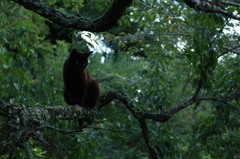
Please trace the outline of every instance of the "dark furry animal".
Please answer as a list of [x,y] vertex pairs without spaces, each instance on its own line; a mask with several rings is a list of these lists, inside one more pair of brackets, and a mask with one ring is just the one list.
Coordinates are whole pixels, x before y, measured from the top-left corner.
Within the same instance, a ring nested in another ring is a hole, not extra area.
[[[91,76],[87,69],[85,69],[88,64],[88,58],[93,52],[80,53],[75,49],[73,49],[70,54],[70,55],[66,60],[64,64],[63,71],[64,87],[64,98],[67,104],[71,105],[75,105],[77,104],[82,107],[88,108],[92,108],[96,106],[99,96],[100,92],[100,88],[98,83]],[[79,125],[81,126],[83,121],[82,119],[79,119]]]

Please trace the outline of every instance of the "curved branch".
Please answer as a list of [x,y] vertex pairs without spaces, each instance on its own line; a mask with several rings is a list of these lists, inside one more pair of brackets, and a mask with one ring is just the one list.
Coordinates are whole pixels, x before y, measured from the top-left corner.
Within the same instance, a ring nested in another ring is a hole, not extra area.
[[138,115],[138,112],[142,112],[132,103],[131,99],[128,98],[123,92],[119,91],[111,91],[106,93],[102,95],[101,95],[100,99],[98,103],[98,110],[100,111],[103,106],[105,106],[112,101],[116,99],[117,99],[121,100],[128,109],[135,117],[136,119],[140,119],[142,117]]
[[[5,105],[4,103],[0,103],[0,106],[5,109],[8,114],[6,122],[0,129],[0,155],[5,153],[19,145],[19,143],[24,143],[38,131],[44,128],[50,128],[63,133],[69,134],[74,132],[63,131],[52,127],[46,126],[48,122],[54,122],[63,119],[67,120],[70,119],[75,119],[84,118],[96,115],[96,110],[100,111],[102,107],[106,105],[110,102],[116,99],[121,100],[127,108],[139,122],[142,128],[142,132],[147,143],[149,150],[154,158],[154,147],[149,140],[147,129],[147,126],[145,122],[146,119],[151,119],[155,121],[161,122],[165,122],[169,120],[174,114],[192,104],[199,101],[205,100],[209,100],[218,101],[224,103],[229,106],[237,110],[240,110],[238,107],[234,106],[227,102],[227,100],[238,92],[240,88],[239,86],[230,93],[224,97],[221,96],[217,97],[199,97],[195,96],[183,103],[173,108],[169,111],[165,111],[160,113],[151,113],[143,111],[137,108],[133,103],[124,93],[120,92],[111,91],[101,95],[97,108],[95,109],[88,110],[83,108],[79,106],[56,106],[44,108],[35,107],[35,108],[25,106],[21,104]],[[43,140],[39,140],[39,138],[34,138],[48,146],[53,146],[46,143],[44,143]],[[60,147],[53,145],[58,148]],[[196,91],[198,92],[198,88]]]
[[227,102],[227,99],[225,99],[220,96],[218,97],[204,97],[198,98],[198,101],[208,100],[220,102],[225,104],[235,110],[240,110],[240,108],[233,105]]
[[159,158],[157,151],[154,145],[150,140],[150,138],[147,125],[145,121],[145,119],[152,119],[156,121],[163,122],[169,121],[168,120],[172,117],[167,114],[169,113],[163,114],[163,113],[161,114],[149,113],[139,110],[133,103],[124,93],[120,92],[111,91],[107,93],[106,93],[100,97],[98,108],[99,112],[101,109],[101,108],[111,102],[112,100],[117,99],[118,99],[123,102],[123,103],[138,121],[139,121],[144,138],[152,158],[157,159]]
[[116,99],[117,99],[123,102],[123,103],[127,108],[133,115],[137,120],[144,119],[151,119],[160,122],[164,122],[168,121],[171,117],[166,113],[162,112],[161,114],[157,113],[151,113],[143,111],[137,108],[133,103],[128,97],[128,96],[123,93],[124,92],[118,91],[111,91],[106,93],[101,96],[98,105],[98,110],[100,111],[103,106],[105,106],[112,101]]
[[74,15],[57,10],[48,5],[42,0],[11,0],[21,5],[27,9],[32,11],[40,15],[45,18],[50,20],[55,23],[62,26],[69,28],[77,29],[82,31],[99,32],[105,31],[114,27],[117,23],[117,22],[121,17],[124,13],[125,9],[127,8],[132,4],[132,0],[114,0],[112,5],[108,10],[103,16],[99,18],[94,20],[87,18]]
[[[210,2],[206,0],[184,0],[185,4],[186,4],[191,8],[202,11],[206,12],[215,13],[219,13],[231,18],[238,20],[240,20],[240,17],[236,15],[232,14],[234,13],[229,13],[225,11],[222,9],[220,4],[218,5],[214,3]],[[227,4],[232,6],[235,4],[231,3],[221,2],[223,4]]]

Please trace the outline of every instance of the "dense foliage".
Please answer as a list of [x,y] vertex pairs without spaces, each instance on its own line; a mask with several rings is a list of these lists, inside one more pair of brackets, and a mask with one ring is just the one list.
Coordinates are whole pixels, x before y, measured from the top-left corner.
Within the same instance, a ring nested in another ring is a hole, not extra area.
[[[137,1],[129,8],[119,22],[117,26],[108,31],[99,33],[89,34],[56,25],[34,13],[8,1],[4,0],[0,2],[0,70],[0,99],[11,104],[20,103],[34,107],[43,107],[61,105],[66,105],[62,96],[63,88],[62,71],[63,63],[72,48],[76,48],[80,51],[85,51],[99,47],[89,59],[88,69],[101,86],[101,94],[115,89],[124,92],[138,108],[147,112],[159,113],[185,102],[196,94],[202,98],[177,113],[167,122],[157,122],[153,120],[147,120],[148,131],[150,132],[150,139],[161,158],[203,158],[207,159],[216,158],[238,158],[240,154],[240,118],[239,114],[240,96],[239,87],[240,83],[239,34],[239,23],[221,15],[195,11],[189,8],[181,1],[163,1],[153,0],[149,1],[143,0]],[[149,158],[149,151],[144,140],[140,126],[134,117],[119,100],[115,100],[103,108],[95,118],[94,124],[84,129],[81,133],[66,135],[52,129],[48,129],[42,134],[47,142],[52,144],[52,148],[29,139],[31,151],[35,158]],[[51,0],[48,4],[62,11],[91,18],[95,18],[102,14],[111,5],[110,1],[103,2],[93,1],[55,1]],[[71,130],[77,130],[77,121],[64,120],[52,125],[58,129]],[[21,146],[2,157],[24,158],[25,152]],[[226,102],[221,102],[225,97],[230,97]],[[4,123],[4,116],[0,119]],[[83,33],[86,38],[82,38]]]

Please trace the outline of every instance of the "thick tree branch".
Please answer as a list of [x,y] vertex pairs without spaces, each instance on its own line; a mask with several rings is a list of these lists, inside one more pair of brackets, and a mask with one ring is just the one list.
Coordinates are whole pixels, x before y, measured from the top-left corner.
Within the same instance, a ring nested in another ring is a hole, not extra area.
[[210,12],[219,13],[222,9],[221,10],[220,6],[218,6],[206,0],[184,0],[185,3],[190,7],[194,9],[203,11]]
[[3,154],[16,147],[21,143],[25,142],[37,131],[42,129],[48,123],[55,122],[62,119],[66,120],[70,119],[89,118],[89,116],[94,116],[96,112],[92,109],[93,110],[86,110],[79,106],[58,106],[43,108],[37,107],[33,108],[31,107],[27,107],[21,104],[7,105],[1,102],[0,107],[5,108],[8,113],[7,120],[3,125],[0,130],[0,155]]
[[108,10],[103,16],[99,18],[94,20],[87,18],[74,15],[57,10],[48,5],[42,0],[11,0],[21,5],[27,9],[31,10],[47,19],[51,20],[53,22],[59,25],[69,28],[77,29],[82,31],[99,32],[105,31],[110,29],[114,27],[117,23],[117,22],[121,17],[126,9],[127,8],[132,4],[132,0],[114,0],[112,5]]
[[222,1],[222,4],[233,6],[238,7],[240,7],[240,4],[228,1]]
[[142,111],[136,107],[133,103],[131,99],[127,98],[129,97],[123,93],[119,91],[118,92],[114,91],[110,91],[102,95],[99,101],[99,107],[98,105],[99,112],[102,107],[107,105],[109,103],[115,99],[118,99],[123,102],[123,103],[127,108],[133,115],[137,120],[144,119],[150,119],[161,122],[165,122],[170,119],[171,116],[168,116],[168,114],[162,113],[161,114],[157,113],[150,113],[143,111]]
[[[217,97],[200,97],[194,96],[194,97],[179,105],[178,106],[160,113],[152,113],[143,111],[137,108],[133,103],[124,93],[120,92],[111,91],[102,95],[101,95],[97,109],[93,109],[89,110],[83,108],[79,106],[56,106],[44,108],[35,107],[35,108],[25,106],[21,104],[7,105],[4,103],[0,102],[0,106],[4,112],[7,112],[7,120],[3,125],[0,130],[0,155],[5,153],[17,147],[21,143],[27,142],[30,137],[34,137],[35,132],[47,128],[53,128],[45,125],[49,124],[47,123],[55,122],[59,120],[63,120],[84,118],[88,118],[96,114],[96,110],[100,111],[102,107],[106,105],[113,100],[118,99],[122,101],[127,108],[139,122],[142,128],[142,132],[147,143],[149,149],[154,159],[156,156],[154,147],[149,140],[150,140],[147,130],[147,126],[145,122],[146,119],[151,119],[155,121],[161,122],[165,122],[169,120],[174,114],[183,109],[196,102],[205,100],[209,100],[221,102],[237,110],[240,110],[239,108],[227,102],[227,100],[235,95],[239,91],[240,87],[239,85],[237,88],[230,93],[224,97],[221,96]],[[38,141],[47,146],[53,146],[49,144],[44,142],[35,136]],[[72,132],[65,131],[58,129],[54,129],[62,133],[71,134]],[[54,145],[55,148],[59,146]],[[198,89],[195,91],[198,92]]]
[[221,6],[222,3],[223,4],[227,4],[232,6],[235,4],[233,3],[221,2],[221,4],[220,4],[216,4],[211,2],[207,0],[184,0],[185,3],[190,7],[197,10],[207,12],[215,13],[219,13],[231,18],[238,20],[240,20],[240,16],[234,15],[233,13],[229,13],[223,10]]

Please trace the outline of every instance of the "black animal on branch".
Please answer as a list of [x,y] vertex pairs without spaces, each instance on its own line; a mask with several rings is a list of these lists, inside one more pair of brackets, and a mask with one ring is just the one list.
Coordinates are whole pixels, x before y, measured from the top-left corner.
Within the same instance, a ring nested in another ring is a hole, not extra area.
[[[75,49],[73,49],[70,54],[70,55],[66,60],[64,64],[63,70],[64,88],[64,98],[67,104],[72,105],[78,105],[85,108],[92,108],[96,106],[99,96],[100,92],[100,88],[98,83],[91,76],[87,69],[85,69],[88,64],[88,57],[94,52],[81,53],[79,52]],[[82,126],[83,120],[79,118],[79,125]]]

